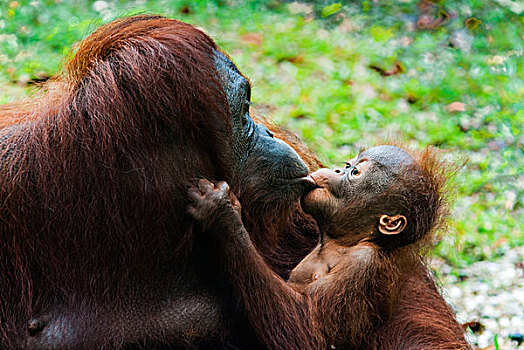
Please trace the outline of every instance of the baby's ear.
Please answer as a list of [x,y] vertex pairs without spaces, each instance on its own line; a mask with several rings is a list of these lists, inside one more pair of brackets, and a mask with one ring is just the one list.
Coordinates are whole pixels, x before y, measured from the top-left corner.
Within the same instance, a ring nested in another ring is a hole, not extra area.
[[381,233],[387,235],[392,235],[397,234],[403,231],[407,224],[407,220],[405,216],[401,215],[390,216],[388,215],[382,215],[379,220],[378,228]]

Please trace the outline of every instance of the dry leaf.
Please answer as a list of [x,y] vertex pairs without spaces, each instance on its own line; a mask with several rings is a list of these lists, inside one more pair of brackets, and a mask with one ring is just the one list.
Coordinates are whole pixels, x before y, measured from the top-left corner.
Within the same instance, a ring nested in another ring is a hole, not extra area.
[[453,102],[449,104],[448,104],[446,108],[448,111],[449,112],[464,112],[466,109],[466,104],[465,104],[461,102]]
[[242,43],[256,46],[260,46],[262,44],[263,38],[262,34],[258,33],[249,33],[244,35],[240,38],[242,42]]

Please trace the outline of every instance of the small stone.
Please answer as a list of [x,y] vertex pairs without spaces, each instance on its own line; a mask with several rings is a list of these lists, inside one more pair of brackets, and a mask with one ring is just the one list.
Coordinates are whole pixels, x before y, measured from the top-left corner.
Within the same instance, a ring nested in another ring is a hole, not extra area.
[[312,13],[314,8],[310,5],[300,2],[293,2],[289,4],[288,9],[292,14],[300,14],[307,15]]
[[463,293],[462,289],[456,286],[454,286],[450,288],[449,287],[448,292],[449,296],[453,299],[457,299],[461,297],[462,297]]
[[453,32],[450,38],[450,43],[455,47],[461,50],[466,52],[470,52],[471,48],[471,44],[473,43],[473,36],[470,34],[465,30],[460,30]]
[[102,1],[100,0],[99,1],[95,1],[93,4],[93,8],[96,12],[100,12],[103,11],[109,7],[109,5],[106,1]]
[[501,64],[505,61],[505,57],[497,55],[494,56],[488,59],[487,63],[491,65],[496,65]]
[[485,305],[480,316],[490,318],[494,318],[494,319],[500,316],[500,311],[496,309],[494,305]]
[[491,331],[487,330],[486,329],[483,333],[478,336],[478,347],[480,348],[484,348],[489,346],[492,340],[494,335]]
[[511,327],[511,323],[509,319],[510,318],[505,317],[501,317],[498,321],[499,325],[499,327],[504,328],[506,329]]

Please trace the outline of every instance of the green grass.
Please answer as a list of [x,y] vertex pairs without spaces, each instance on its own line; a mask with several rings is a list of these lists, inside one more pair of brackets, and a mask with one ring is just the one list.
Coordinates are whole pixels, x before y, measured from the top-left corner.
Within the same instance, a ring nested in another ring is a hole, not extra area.
[[[99,25],[119,16],[133,13],[152,12],[174,17],[204,28],[233,59],[253,83],[253,103],[263,113],[267,113],[278,123],[298,133],[326,164],[336,165],[353,156],[361,147],[392,137],[421,148],[430,143],[446,150],[458,160],[469,159],[458,175],[458,193],[451,226],[453,232],[438,246],[437,253],[454,264],[461,264],[498,256],[511,247],[524,244],[524,57],[524,18],[517,1],[512,9],[495,0],[477,0],[433,1],[427,12],[428,18],[446,18],[443,24],[433,29],[418,29],[416,23],[422,13],[417,1],[378,2],[362,1],[340,6],[336,2],[320,1],[301,4],[275,1],[169,1],[165,0],[141,1],[74,2],[64,1],[0,1],[0,103],[12,101],[30,93],[23,83],[38,76],[55,74],[72,45]],[[384,77],[368,66],[373,65],[390,71],[397,61],[404,73]],[[449,103],[461,102],[464,110],[449,111]]]

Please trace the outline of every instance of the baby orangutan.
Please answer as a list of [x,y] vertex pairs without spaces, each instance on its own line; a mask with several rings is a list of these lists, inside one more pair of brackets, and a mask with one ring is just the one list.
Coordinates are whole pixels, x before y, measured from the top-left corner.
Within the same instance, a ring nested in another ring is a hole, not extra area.
[[[321,169],[310,175],[317,187],[302,197],[303,208],[317,220],[321,234],[317,247],[297,265],[287,283],[272,271],[256,251],[242,223],[240,205],[224,181],[214,184],[204,179],[188,191],[190,200],[189,213],[204,225],[217,243],[222,264],[227,277],[249,315],[256,315],[249,320],[256,333],[269,349],[407,349],[407,346],[388,345],[380,339],[379,331],[393,321],[408,276],[419,276],[416,271],[426,271],[423,267],[422,249],[431,241],[432,234],[441,223],[446,207],[443,195],[447,173],[444,164],[439,163],[435,152],[428,149],[412,155],[395,146],[383,145],[366,150],[347,163],[344,169]],[[469,349],[458,324],[449,310],[444,316],[450,319],[449,325],[441,325],[444,336],[431,336],[432,330],[426,330],[430,344],[415,339],[408,349]]]

